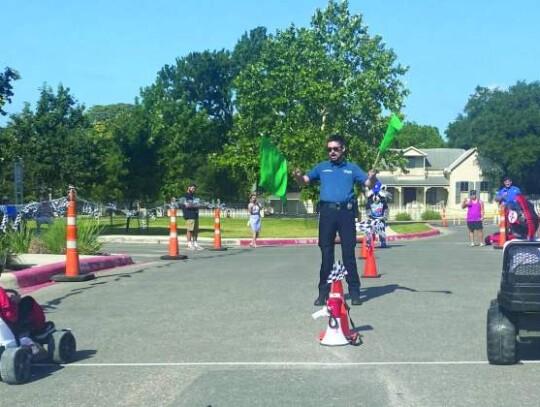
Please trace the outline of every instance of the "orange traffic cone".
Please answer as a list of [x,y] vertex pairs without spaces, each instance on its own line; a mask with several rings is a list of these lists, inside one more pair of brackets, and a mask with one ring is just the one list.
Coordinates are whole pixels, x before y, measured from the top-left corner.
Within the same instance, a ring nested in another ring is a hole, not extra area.
[[78,282],[91,280],[95,278],[95,275],[91,273],[80,275],[80,269],[79,256],[77,246],[76,204],[76,198],[75,189],[73,186],[69,186],[68,196],[67,217],[67,226],[66,233],[67,237],[66,242],[66,258],[65,275],[54,275],[51,279],[52,281],[61,282],[67,282],[74,281]]
[[215,223],[214,240],[214,244],[213,248],[208,249],[210,250],[215,251],[225,251],[228,249],[223,247],[222,248],[221,241],[220,220],[221,215],[220,212],[220,208],[218,207],[217,206],[214,212]]
[[443,207],[442,214],[442,222],[441,226],[443,227],[447,227],[448,226],[446,216],[446,207]]
[[506,237],[506,212],[505,205],[501,203],[500,208],[499,233],[498,245],[494,245],[493,247],[497,249],[502,249],[507,240]]
[[177,232],[176,209],[176,205],[174,201],[171,206],[169,211],[170,215],[170,223],[169,246],[169,250],[168,255],[161,256],[160,258],[164,260],[182,260],[187,259],[187,255],[180,255],[179,252],[178,236]]
[[364,259],[367,257],[367,239],[365,235],[360,237],[361,241],[361,245],[359,251],[359,258]]
[[368,247],[367,256],[365,262],[364,269],[363,273],[361,277],[364,278],[376,278],[380,277],[380,274],[378,274],[377,269],[376,261],[374,251],[374,244],[371,244],[369,248]]

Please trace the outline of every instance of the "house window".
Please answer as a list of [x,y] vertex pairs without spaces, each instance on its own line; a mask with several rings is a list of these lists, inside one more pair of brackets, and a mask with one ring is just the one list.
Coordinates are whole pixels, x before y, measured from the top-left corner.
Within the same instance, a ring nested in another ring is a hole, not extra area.
[[426,203],[432,205],[436,204],[437,202],[437,189],[435,188],[431,188],[427,190],[426,197]]
[[480,184],[480,192],[489,192],[489,185],[487,181],[481,181]]
[[407,168],[411,168],[409,169],[416,168],[423,168],[424,166],[424,157],[408,157],[408,161]]
[[464,181],[460,182],[460,192],[468,192],[469,190],[469,182],[462,182]]

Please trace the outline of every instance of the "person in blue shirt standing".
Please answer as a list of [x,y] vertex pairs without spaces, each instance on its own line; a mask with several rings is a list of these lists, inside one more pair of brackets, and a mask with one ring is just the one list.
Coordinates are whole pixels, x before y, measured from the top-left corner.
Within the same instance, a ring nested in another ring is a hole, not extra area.
[[325,305],[329,293],[330,287],[327,281],[334,263],[334,247],[337,232],[340,237],[343,263],[348,273],[346,277],[352,305],[361,305],[360,292],[360,283],[355,254],[356,237],[355,220],[358,211],[354,188],[354,183],[369,187],[375,182],[375,173],[372,169],[368,174],[358,166],[345,160],[344,156],[346,149],[344,138],[338,133],[327,138],[327,149],[329,160],[318,164],[305,175],[297,168],[294,172],[294,176],[299,185],[303,185],[316,181],[320,181],[319,245],[322,257],[318,289],[319,293],[314,305],[318,306]]
[[502,204],[507,204],[512,201],[514,201],[517,195],[521,194],[521,191],[519,187],[512,185],[513,182],[511,177],[507,176],[503,180],[504,187],[499,190],[496,195],[494,199],[498,202]]

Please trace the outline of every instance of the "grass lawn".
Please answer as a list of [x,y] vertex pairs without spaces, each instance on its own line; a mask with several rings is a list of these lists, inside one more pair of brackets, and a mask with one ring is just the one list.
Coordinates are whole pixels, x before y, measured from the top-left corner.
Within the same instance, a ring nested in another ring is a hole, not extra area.
[[[262,221],[261,238],[318,237],[318,221],[316,217],[290,218],[264,217]],[[150,220],[146,230],[139,228],[139,222],[136,218],[131,220],[129,229],[126,233],[126,218],[113,218],[112,226],[108,218],[103,218],[102,221],[105,228],[102,234],[107,235],[123,234],[134,235],[169,235],[169,218],[159,218],[155,220]],[[230,238],[251,238],[251,230],[247,224],[247,219],[229,218],[221,218],[220,223],[221,235],[223,239]],[[409,223],[405,224],[392,224],[390,228],[398,234],[420,232],[430,230],[429,225],[422,223]],[[214,237],[214,217],[200,217],[200,236],[210,238]],[[178,235],[186,235],[185,222],[180,216],[177,220]]]

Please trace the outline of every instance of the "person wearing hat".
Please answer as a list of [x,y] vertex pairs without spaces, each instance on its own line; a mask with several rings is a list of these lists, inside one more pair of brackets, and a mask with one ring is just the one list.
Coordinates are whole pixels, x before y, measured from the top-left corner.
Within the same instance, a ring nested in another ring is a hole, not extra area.
[[199,199],[195,196],[196,184],[192,183],[188,185],[187,191],[184,195],[183,217],[186,221],[186,233],[188,248],[188,250],[203,250],[204,248],[197,243],[199,228]]
[[512,184],[513,182],[511,177],[505,176],[503,180],[504,187],[499,190],[494,198],[496,202],[498,202],[502,204],[506,204],[512,201],[514,201],[517,195],[521,194],[520,188]]
[[475,233],[473,232],[477,231],[478,236],[479,246],[484,246],[483,224],[484,212],[484,205],[482,201],[478,199],[475,190],[471,190],[469,193],[469,198],[464,199],[462,203],[462,208],[467,208],[467,216],[466,220],[469,231],[470,246],[476,246],[474,237]]

